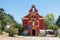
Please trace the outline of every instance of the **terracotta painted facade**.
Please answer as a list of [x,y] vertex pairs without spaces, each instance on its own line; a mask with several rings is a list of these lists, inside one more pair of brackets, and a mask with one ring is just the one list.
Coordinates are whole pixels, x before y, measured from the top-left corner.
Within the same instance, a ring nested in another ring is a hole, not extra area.
[[26,16],[22,18],[23,25],[25,26],[25,30],[28,30],[28,34],[31,35],[32,35],[36,36],[40,34],[40,31],[38,30],[44,30],[45,28],[44,22],[44,18],[40,15],[39,15],[38,11],[33,4],[31,8],[29,11],[28,15],[26,15]]

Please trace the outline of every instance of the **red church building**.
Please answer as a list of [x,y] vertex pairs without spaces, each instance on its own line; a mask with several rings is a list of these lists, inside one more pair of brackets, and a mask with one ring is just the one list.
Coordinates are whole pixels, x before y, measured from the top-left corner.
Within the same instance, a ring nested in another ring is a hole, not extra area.
[[26,15],[26,16],[22,18],[23,25],[25,26],[25,30],[28,30],[28,34],[36,36],[40,34],[40,31],[38,30],[44,30],[45,28],[44,21],[44,17],[40,15],[39,15],[38,11],[34,5],[32,5],[31,9],[29,11],[28,15]]

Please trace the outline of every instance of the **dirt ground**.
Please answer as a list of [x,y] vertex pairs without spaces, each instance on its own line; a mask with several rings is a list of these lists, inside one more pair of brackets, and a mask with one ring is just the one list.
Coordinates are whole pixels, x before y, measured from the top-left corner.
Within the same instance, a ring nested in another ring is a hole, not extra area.
[[1,35],[0,36],[0,40],[60,40],[60,38],[58,37],[41,37],[29,36],[20,36],[12,37]]
[[14,37],[10,37],[7,35],[9,34],[4,32],[1,36],[0,34],[0,40],[60,40],[60,38],[58,37],[49,37],[47,36],[48,37],[44,37],[32,36],[17,36],[17,35]]

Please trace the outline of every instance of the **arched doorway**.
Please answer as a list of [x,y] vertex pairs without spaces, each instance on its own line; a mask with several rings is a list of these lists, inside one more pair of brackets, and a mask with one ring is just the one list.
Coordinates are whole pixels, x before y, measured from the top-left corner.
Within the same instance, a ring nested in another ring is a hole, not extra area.
[[35,30],[33,28],[32,33],[32,35],[35,36]]

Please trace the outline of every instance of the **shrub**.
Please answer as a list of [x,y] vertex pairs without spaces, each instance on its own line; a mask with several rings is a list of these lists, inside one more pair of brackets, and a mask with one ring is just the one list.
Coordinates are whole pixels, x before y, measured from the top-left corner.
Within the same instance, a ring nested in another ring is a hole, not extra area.
[[2,34],[2,26],[0,24],[0,34]]
[[18,29],[16,28],[11,27],[5,31],[9,33],[9,36],[13,36],[18,34]]
[[50,24],[48,27],[49,29],[56,30],[58,29],[58,26],[56,25]]
[[2,34],[2,30],[0,28],[0,34]]

